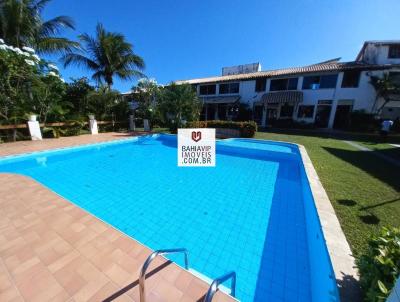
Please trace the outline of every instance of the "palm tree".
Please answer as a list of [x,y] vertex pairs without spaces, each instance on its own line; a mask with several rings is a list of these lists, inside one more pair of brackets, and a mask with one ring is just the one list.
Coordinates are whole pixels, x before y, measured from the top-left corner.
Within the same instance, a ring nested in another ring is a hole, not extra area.
[[372,110],[374,111],[375,108],[379,99],[382,98],[384,102],[377,110],[378,115],[384,107],[390,101],[399,101],[400,87],[394,83],[389,74],[390,73],[386,73],[381,77],[375,76],[371,76],[370,84],[373,86],[376,92],[376,97],[373,106]]
[[8,44],[20,48],[25,46],[32,47],[40,53],[45,53],[66,52],[79,47],[79,43],[57,36],[65,28],[74,29],[74,24],[71,18],[64,16],[59,16],[46,21],[42,19],[41,14],[45,6],[52,0],[0,0],[0,37]]
[[122,34],[106,31],[102,24],[98,23],[96,29],[96,33],[95,37],[85,34],[80,35],[79,38],[84,48],[84,52],[68,53],[63,57],[64,67],[72,64],[85,67],[93,72],[92,78],[99,84],[105,82],[110,90],[113,83],[113,77],[116,76],[121,79],[125,80],[137,77],[143,77],[144,75],[141,71],[145,66],[143,59],[133,52],[133,45],[127,42]]

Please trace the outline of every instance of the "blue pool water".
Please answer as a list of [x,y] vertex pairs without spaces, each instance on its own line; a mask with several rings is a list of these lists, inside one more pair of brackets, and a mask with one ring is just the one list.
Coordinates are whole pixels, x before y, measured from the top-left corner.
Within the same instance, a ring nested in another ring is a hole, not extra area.
[[[308,183],[297,147],[289,144],[237,139],[226,140],[217,143],[217,166],[213,168],[179,168],[176,164],[176,136],[156,135],[121,141],[0,159],[0,172],[13,172],[32,177],[55,192],[153,249],[184,247],[189,250],[191,268],[212,279],[232,270],[237,273],[237,297],[242,301],[338,301],[337,292],[332,270]],[[172,257],[179,264],[183,263],[179,257]]]

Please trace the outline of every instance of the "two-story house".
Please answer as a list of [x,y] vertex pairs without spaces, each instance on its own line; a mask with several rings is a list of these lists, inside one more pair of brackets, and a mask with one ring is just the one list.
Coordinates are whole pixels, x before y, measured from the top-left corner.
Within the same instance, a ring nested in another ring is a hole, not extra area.
[[[369,113],[376,113],[384,99],[377,98],[375,90],[370,81],[372,76],[382,77],[384,73],[388,73],[392,79],[400,84],[400,41],[369,41],[364,44],[354,62],[339,62],[340,58],[306,66],[264,71],[262,71],[259,63],[224,68],[221,76],[178,81],[177,84],[188,83],[194,86],[203,104],[202,119],[206,120],[215,119],[231,119],[237,111],[240,103],[245,104],[253,110],[253,118],[264,127],[276,119],[291,119],[315,124],[322,128],[341,128],[348,121],[350,112],[354,110],[363,110]],[[389,102],[381,112],[381,117],[394,119],[400,117],[400,102],[394,99],[398,96],[393,96],[394,100]]]

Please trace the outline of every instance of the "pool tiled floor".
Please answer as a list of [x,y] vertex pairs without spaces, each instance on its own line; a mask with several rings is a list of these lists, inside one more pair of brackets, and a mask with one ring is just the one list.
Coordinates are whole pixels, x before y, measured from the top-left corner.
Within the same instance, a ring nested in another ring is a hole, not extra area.
[[[128,237],[29,178],[13,174],[0,174],[0,301],[139,301],[138,278],[140,267],[151,251],[140,243]],[[201,301],[208,288],[207,284],[190,273],[162,258],[158,258],[151,266],[146,284],[148,301]],[[96,136],[83,136],[32,142],[22,142],[0,145],[0,156],[22,153],[123,138],[121,134],[109,133]],[[213,301],[235,301],[219,291]]]

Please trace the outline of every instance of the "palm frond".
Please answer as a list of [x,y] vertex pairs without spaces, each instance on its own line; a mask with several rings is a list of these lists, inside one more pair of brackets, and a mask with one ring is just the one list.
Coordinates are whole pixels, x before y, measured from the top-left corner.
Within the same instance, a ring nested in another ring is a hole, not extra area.
[[100,70],[96,72],[92,75],[92,79],[96,82],[98,86],[102,86],[103,85],[104,73]]
[[37,1],[31,0],[27,0],[29,1],[26,1],[28,5],[31,9],[36,11],[40,13],[42,12],[44,8],[51,0],[41,0]]
[[135,54],[131,54],[127,57],[126,58],[126,62],[134,66],[134,67],[139,69],[142,70],[145,68],[145,64],[143,58]]
[[37,44],[33,45],[39,53],[59,53],[64,54],[76,50],[80,49],[80,44],[77,42],[64,38],[49,37],[46,37],[42,38],[38,38],[35,43]]
[[43,23],[41,27],[40,28],[39,34],[46,37],[57,34],[59,34],[64,28],[75,29],[74,25],[74,21],[70,17],[66,16],[58,16]]
[[81,54],[75,53],[66,53],[61,59],[64,63],[64,67],[71,65],[79,66],[83,66],[89,69],[96,71],[99,67],[97,63]]
[[125,69],[127,70],[120,70],[116,71],[116,75],[120,78],[124,80],[138,78],[146,78],[146,75],[139,71],[130,69]]
[[84,49],[83,53],[79,52],[67,54],[63,57],[64,67],[72,64],[85,67],[94,72],[92,78],[98,83],[106,82],[109,88],[113,83],[113,77],[116,76],[124,80],[135,78],[145,77],[142,71],[145,67],[144,60],[139,56],[133,52],[133,45],[126,41],[125,37],[119,33],[108,32],[101,23],[97,23],[95,37],[85,33],[80,35],[79,39]]
[[56,53],[70,51],[78,47],[78,43],[58,36],[63,29],[74,29],[73,20],[66,16],[62,16],[56,17],[47,21],[44,21],[41,14],[43,10],[51,0],[0,0],[0,29],[1,35],[7,44],[19,47],[26,46],[36,47],[38,51],[44,53]]

